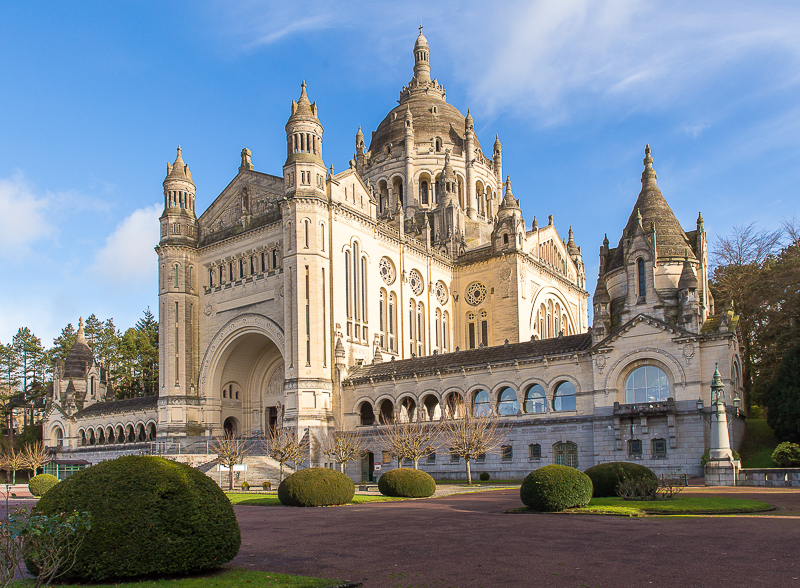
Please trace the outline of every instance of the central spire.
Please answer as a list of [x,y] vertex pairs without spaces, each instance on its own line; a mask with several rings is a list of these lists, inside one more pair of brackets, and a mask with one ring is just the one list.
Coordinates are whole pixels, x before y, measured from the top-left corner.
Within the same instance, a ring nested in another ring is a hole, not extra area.
[[415,64],[414,69],[414,77],[420,82],[428,82],[431,80],[429,59],[430,51],[427,39],[422,32],[422,25],[420,25],[420,31],[414,47]]

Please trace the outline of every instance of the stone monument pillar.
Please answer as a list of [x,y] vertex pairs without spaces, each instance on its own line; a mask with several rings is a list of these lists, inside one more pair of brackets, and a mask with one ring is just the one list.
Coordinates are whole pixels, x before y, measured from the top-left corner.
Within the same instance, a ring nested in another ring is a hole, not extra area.
[[712,391],[711,436],[709,458],[705,466],[705,485],[710,486],[735,486],[740,467],[740,462],[734,459],[730,445],[726,409],[724,398],[724,386],[719,370],[715,368],[711,386]]

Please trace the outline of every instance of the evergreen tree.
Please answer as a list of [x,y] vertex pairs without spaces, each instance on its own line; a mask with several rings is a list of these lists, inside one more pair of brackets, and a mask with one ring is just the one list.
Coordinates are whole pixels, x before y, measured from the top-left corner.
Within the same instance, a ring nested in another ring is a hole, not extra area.
[[767,389],[764,394],[768,411],[767,422],[774,430],[777,437],[783,441],[800,442],[800,345],[796,345],[785,354],[773,382]]
[[97,356],[96,347],[99,339],[102,335],[104,328],[104,323],[97,318],[95,314],[91,314],[86,320],[84,324],[84,329],[85,337],[89,346],[93,353]]
[[51,355],[55,358],[61,359],[62,361],[66,360],[67,355],[74,344],[76,339],[77,333],[72,324],[70,322],[66,327],[62,328],[61,335],[53,339],[53,346],[50,351]]

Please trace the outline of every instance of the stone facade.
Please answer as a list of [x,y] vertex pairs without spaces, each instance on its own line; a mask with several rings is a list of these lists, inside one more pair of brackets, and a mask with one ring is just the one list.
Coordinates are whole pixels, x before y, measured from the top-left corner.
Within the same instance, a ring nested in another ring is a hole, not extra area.
[[[354,160],[340,173],[323,163],[323,126],[304,82],[286,125],[286,159],[280,177],[256,171],[248,148],[241,151],[238,174],[199,218],[195,210],[195,185],[179,146],[176,162],[167,165],[159,245],[159,395],[152,408],[158,443],[190,445],[226,431],[258,437],[280,422],[319,438],[329,430],[358,427],[371,439],[373,454],[349,470],[354,477],[374,477],[380,418],[424,409],[428,419],[446,418],[449,397],[483,403],[500,413],[511,449],[474,467],[504,477],[520,477],[538,465],[567,462],[582,469],[603,461],[636,459],[651,467],[700,473],[700,457],[708,443],[708,427],[697,399],[708,399],[713,366],[718,363],[732,397],[741,387],[735,315],[727,310],[716,314],[708,285],[707,248],[702,218],[685,233],[659,191],[648,146],[641,191],[616,249],[603,242],[591,330],[583,258],[571,228],[564,240],[552,220],[526,224],[507,175],[503,180],[501,143],[496,136],[491,152],[483,152],[469,111],[466,117],[446,101],[446,89],[430,75],[430,47],[421,32],[414,46],[414,76],[367,143],[359,126]],[[441,477],[455,476],[463,468],[442,454],[422,466]],[[312,450],[311,463],[325,466],[324,458]],[[739,440],[736,419],[732,419],[732,441]]]

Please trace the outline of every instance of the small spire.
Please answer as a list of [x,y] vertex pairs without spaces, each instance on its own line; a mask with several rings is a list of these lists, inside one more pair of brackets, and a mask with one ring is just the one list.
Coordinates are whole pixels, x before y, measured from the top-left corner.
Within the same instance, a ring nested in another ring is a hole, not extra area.
[[653,159],[651,155],[651,150],[648,143],[645,149],[645,157],[643,161],[645,168],[642,174],[642,182],[643,186],[648,185],[656,185],[657,176],[653,167]]
[[359,123],[357,134],[357,138],[359,138],[363,139],[364,136],[362,130],[361,126]]
[[78,331],[76,335],[76,342],[81,342],[85,344],[86,344],[86,342],[84,330],[84,323],[82,317],[80,317],[79,320],[79,327]]
[[607,236],[607,232],[604,237],[603,243],[604,247],[608,247],[609,243],[608,237]]
[[548,225],[550,226],[554,225],[554,217],[552,214],[548,216]]
[[508,195],[513,195],[510,179],[510,175],[507,175],[507,178],[505,183],[506,193]]
[[534,231],[538,231],[538,221],[536,217],[537,216],[534,216],[533,221],[532,230]]
[[304,79],[301,84],[301,95],[300,100],[304,100],[304,97],[307,101],[308,99],[306,91],[306,83]]
[[702,227],[704,223],[704,220],[701,213],[699,211],[698,213],[697,224],[698,228]]

